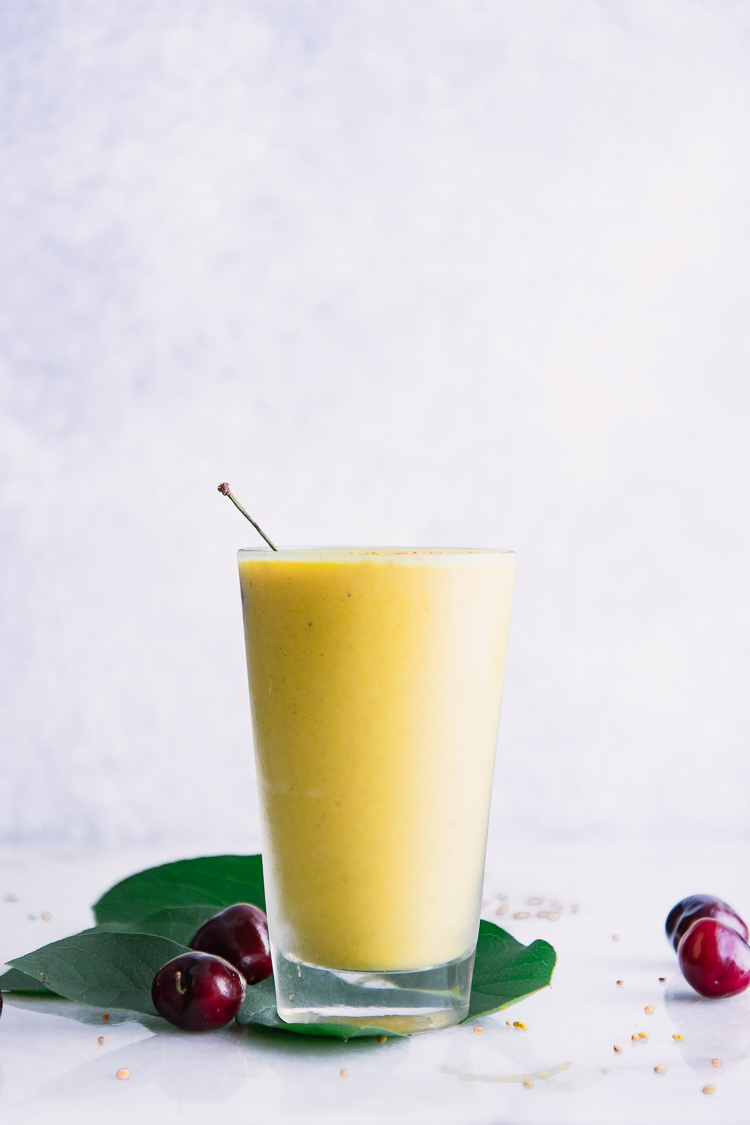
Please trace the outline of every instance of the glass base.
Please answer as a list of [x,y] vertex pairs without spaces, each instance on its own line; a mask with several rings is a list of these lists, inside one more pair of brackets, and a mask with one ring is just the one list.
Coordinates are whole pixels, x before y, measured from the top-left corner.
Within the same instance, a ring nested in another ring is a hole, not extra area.
[[296,960],[272,948],[278,1012],[281,1019],[288,1023],[347,1024],[356,1027],[375,1026],[396,1032],[408,1033],[445,1027],[460,1022],[468,1013],[474,954],[452,962],[419,970],[397,971],[350,971],[325,968]]

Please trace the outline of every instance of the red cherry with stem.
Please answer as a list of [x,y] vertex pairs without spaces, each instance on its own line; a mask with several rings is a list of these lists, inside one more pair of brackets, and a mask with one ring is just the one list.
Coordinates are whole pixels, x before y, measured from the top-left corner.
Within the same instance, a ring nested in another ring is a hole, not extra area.
[[737,931],[745,942],[749,936],[747,925],[730,905],[714,896],[703,894],[686,897],[674,906],[667,917],[665,929],[676,951],[684,934],[697,919],[705,917],[717,920]]
[[713,918],[698,918],[684,935],[678,948],[678,959],[681,971],[689,984],[702,996],[716,998],[735,996],[747,989],[750,984],[750,947],[736,930]]
[[192,949],[214,954],[227,960],[240,971],[249,985],[256,984],[272,975],[272,967],[266,917],[261,909],[249,903],[236,903],[206,921],[198,930],[189,944]]
[[204,953],[194,952],[180,955],[167,963],[156,973],[152,985],[152,999],[157,1012],[174,1025],[184,1030],[200,1031],[218,1029],[230,1022],[238,1012],[246,993],[245,980],[236,968],[221,958]]

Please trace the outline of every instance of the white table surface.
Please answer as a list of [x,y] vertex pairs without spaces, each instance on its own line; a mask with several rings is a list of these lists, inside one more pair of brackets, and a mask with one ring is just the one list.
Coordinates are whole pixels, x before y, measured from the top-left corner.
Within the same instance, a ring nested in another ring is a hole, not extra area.
[[[690,1125],[699,1122],[744,1125],[750,1120],[750,1012],[747,994],[733,1000],[703,1001],[684,984],[662,929],[668,907],[687,893],[712,892],[750,915],[750,845],[523,844],[494,841],[489,848],[485,917],[499,921],[524,943],[541,936],[553,942],[559,957],[552,986],[502,1013],[463,1026],[389,1042],[313,1040],[271,1030],[231,1027],[204,1036],[182,1033],[158,1019],[114,1010],[105,1024],[99,1010],[63,1001],[6,996],[0,1024],[0,1118],[5,1125],[59,1122],[204,1122],[225,1119],[242,1123],[430,1123],[576,1125]],[[180,856],[161,850],[93,854],[27,851],[0,854],[0,954],[8,959],[92,924],[88,906],[112,882],[146,866]],[[558,903],[560,918],[553,922],[535,916]],[[507,1018],[528,1024],[526,1031],[506,1026]],[[649,1038],[634,1045],[630,1035],[647,1030]],[[131,1069],[129,1080],[115,1079],[119,1068]],[[499,919],[496,908],[507,901],[509,910]],[[526,920],[511,917],[520,909],[530,912]],[[669,1067],[663,1076],[653,1071],[661,1062]]]

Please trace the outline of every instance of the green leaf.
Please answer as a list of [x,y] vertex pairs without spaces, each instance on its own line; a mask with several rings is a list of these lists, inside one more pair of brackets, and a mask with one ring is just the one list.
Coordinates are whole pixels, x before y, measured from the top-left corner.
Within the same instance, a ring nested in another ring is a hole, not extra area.
[[154,975],[167,961],[189,950],[184,946],[166,938],[148,934],[85,931],[77,935],[53,943],[24,956],[11,960],[11,965],[67,999],[104,1008],[123,1008],[153,1015],[155,1011],[151,999],[151,986]]
[[406,1037],[402,1034],[374,1026],[360,1028],[343,1024],[291,1024],[281,1020],[277,1012],[274,979],[268,979],[247,989],[246,997],[236,1018],[239,1024],[256,1024],[305,1036],[329,1037],[343,1040],[365,1037]]
[[[98,926],[13,961],[14,969],[0,978],[0,990],[53,991],[69,999],[104,1007],[122,1007],[153,1014],[150,992],[153,975],[168,960],[184,951],[198,927],[216,912],[239,901],[249,901],[265,909],[261,857],[229,855],[184,860],[151,868],[125,879],[106,892],[94,907]],[[503,1009],[549,984],[556,958],[553,947],[540,939],[525,947],[498,926],[483,920],[480,924],[468,1019]],[[280,1019],[276,1010],[273,979],[249,988],[237,1021],[251,1023],[303,1035],[348,1038],[398,1034],[378,1027],[355,1028],[349,1025],[288,1024]]]
[[0,976],[0,991],[33,993],[49,997],[55,995],[47,986],[41,983],[37,978],[29,976],[17,969],[11,968]]
[[261,856],[224,855],[183,860],[147,869],[123,880],[106,892],[93,907],[97,923],[139,923],[145,918],[172,907],[212,906],[213,913],[238,902],[249,902],[265,909]]
[[556,960],[556,952],[550,944],[540,938],[526,947],[494,923],[481,920],[474,969],[468,1019],[500,1010],[549,985]]

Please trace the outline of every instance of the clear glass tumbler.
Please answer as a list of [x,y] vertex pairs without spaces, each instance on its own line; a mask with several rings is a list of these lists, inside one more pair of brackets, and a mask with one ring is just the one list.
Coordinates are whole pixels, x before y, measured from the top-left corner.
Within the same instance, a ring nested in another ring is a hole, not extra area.
[[411,1031],[450,1025],[467,1015],[480,909],[488,818],[515,568],[515,553],[501,550],[362,548],[303,548],[238,552],[261,813],[268,916],[279,1014],[285,1022],[345,1023]]

